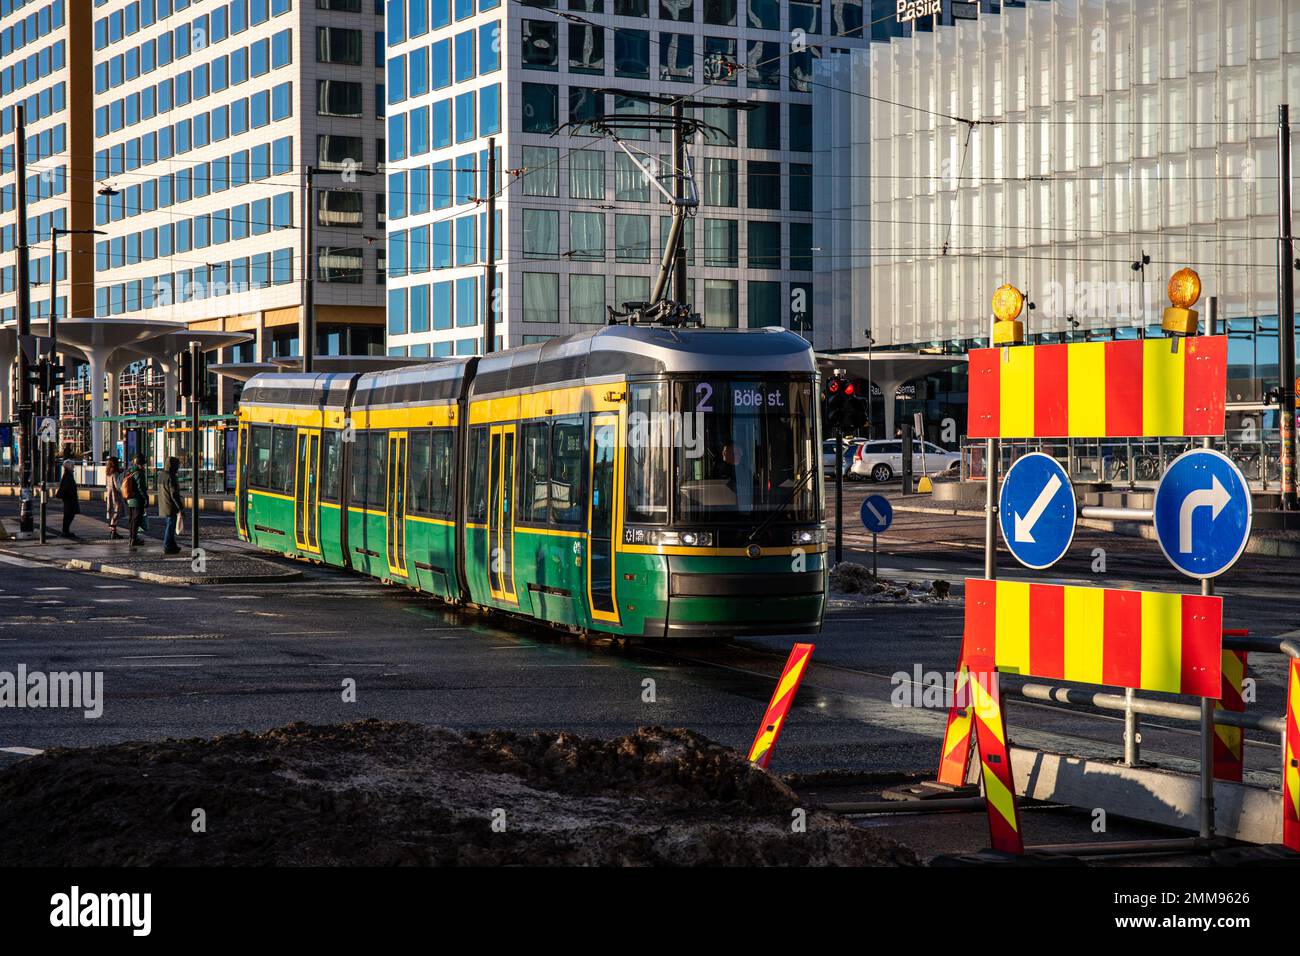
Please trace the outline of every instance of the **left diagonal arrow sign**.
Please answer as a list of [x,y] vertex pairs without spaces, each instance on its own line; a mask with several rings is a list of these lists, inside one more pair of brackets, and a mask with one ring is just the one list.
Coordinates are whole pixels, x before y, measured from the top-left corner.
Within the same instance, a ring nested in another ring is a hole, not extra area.
[[1021,543],[1036,543],[1032,534],[1032,530],[1061,486],[1061,482],[1057,474],[1051,474],[1046,484],[1024,517],[1017,512],[1014,516],[1014,540]]

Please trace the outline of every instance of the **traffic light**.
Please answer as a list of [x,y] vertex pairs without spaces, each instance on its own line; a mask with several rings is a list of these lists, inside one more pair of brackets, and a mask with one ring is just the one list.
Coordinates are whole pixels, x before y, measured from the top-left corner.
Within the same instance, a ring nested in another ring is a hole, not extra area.
[[868,408],[865,398],[857,394],[856,386],[847,376],[837,373],[828,379],[822,393],[822,405],[823,421],[826,431],[857,432],[865,426],[868,420]]
[[27,368],[27,382],[46,395],[53,393],[57,388],[64,384],[65,378],[65,371],[62,363],[43,357]]
[[[204,399],[206,390],[206,361],[202,352],[193,353],[186,351],[176,356],[179,370],[179,392],[182,397],[193,399]],[[191,366],[197,364],[197,369]],[[192,356],[196,361],[192,362]]]

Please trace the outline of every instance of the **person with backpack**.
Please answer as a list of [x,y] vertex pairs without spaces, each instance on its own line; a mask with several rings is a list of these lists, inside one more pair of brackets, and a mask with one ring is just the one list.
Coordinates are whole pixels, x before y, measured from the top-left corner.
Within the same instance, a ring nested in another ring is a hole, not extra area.
[[180,464],[179,458],[169,457],[166,471],[160,480],[158,490],[159,516],[166,520],[163,541],[163,549],[165,554],[175,554],[181,551],[176,538],[178,521],[182,511],[182,502],[181,491],[177,474]]
[[131,547],[136,547],[144,543],[141,538],[144,528],[145,515],[148,502],[147,478],[145,471],[145,459],[142,453],[133,457],[132,465],[125,474],[123,480],[123,495],[126,500],[128,511],[128,530]]
[[77,540],[77,536],[71,530],[72,521],[80,512],[78,488],[73,471],[74,462],[70,459],[63,461],[62,477],[55,495],[62,500],[63,506],[62,536],[69,539]]

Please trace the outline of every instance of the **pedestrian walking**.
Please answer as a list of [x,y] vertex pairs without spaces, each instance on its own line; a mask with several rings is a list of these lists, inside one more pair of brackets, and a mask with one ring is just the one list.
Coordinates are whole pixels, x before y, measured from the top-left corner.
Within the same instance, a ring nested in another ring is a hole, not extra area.
[[179,458],[169,457],[166,470],[159,483],[159,516],[165,519],[165,527],[163,541],[163,551],[168,554],[176,554],[181,550],[176,539],[178,521],[182,511],[181,491],[177,474],[180,464]]
[[76,540],[77,536],[71,531],[72,521],[80,512],[78,488],[73,471],[74,462],[70,459],[63,461],[62,476],[56,494],[63,502],[63,512],[62,531],[63,537]]
[[143,454],[136,454],[133,459],[132,465],[126,472],[123,479],[123,494],[126,500],[128,511],[128,535],[132,548],[144,544],[141,538],[144,528],[145,516],[148,500],[147,480],[145,470],[145,459]]
[[120,460],[115,457],[109,457],[106,466],[106,518],[109,528],[109,538],[113,540],[119,540],[121,536],[118,531],[118,525],[127,508],[126,501],[122,490],[123,470]]

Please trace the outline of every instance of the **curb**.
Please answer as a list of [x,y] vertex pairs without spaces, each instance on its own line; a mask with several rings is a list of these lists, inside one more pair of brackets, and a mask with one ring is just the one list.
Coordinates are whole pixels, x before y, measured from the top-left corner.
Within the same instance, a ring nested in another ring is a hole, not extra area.
[[71,569],[124,577],[130,577],[149,582],[177,586],[218,584],[256,583],[266,581],[286,581],[302,578],[303,572],[299,570],[288,570],[283,573],[271,575],[264,574],[224,575],[193,575],[184,577],[134,569],[78,559],[72,559],[65,562],[51,561],[46,563]]
[[[62,560],[24,553],[21,549],[0,548],[0,554],[24,559],[53,567],[132,578],[153,583],[177,586],[185,586],[209,584],[224,584],[257,583],[267,581],[287,581],[303,578],[303,570],[290,569],[274,574],[190,575],[184,577],[149,571],[141,571],[126,567],[81,559]],[[267,562],[261,562],[270,567],[277,567]]]

